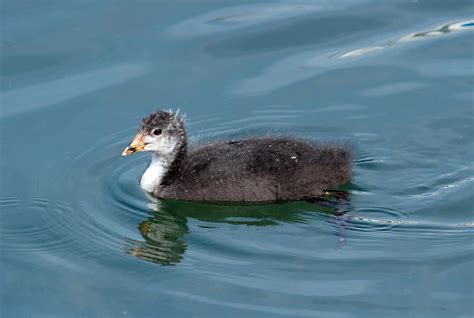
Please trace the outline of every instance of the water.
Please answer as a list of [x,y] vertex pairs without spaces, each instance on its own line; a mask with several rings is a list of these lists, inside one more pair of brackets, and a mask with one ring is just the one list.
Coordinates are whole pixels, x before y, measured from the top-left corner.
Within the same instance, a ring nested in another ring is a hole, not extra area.
[[[404,317],[469,317],[473,315],[474,154],[473,79],[474,11],[472,1],[269,1],[265,2],[91,1],[10,1],[2,1],[1,52],[0,175],[0,316],[5,317],[223,317]],[[342,217],[335,216],[332,210],[302,202],[263,206],[221,206],[167,201],[152,205],[137,185],[149,158],[144,153],[122,158],[120,154],[134,134],[140,119],[153,109],[179,107],[187,113],[189,134],[195,144],[211,140],[269,134],[284,134],[351,143],[355,149],[354,182],[349,187],[353,209]]]

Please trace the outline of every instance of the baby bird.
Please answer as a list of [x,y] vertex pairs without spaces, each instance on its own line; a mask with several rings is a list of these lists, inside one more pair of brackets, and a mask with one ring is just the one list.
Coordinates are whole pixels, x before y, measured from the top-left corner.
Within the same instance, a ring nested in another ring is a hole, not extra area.
[[222,141],[199,147],[193,151],[189,151],[186,131],[183,119],[176,113],[162,110],[150,114],[144,118],[132,143],[121,154],[126,156],[139,151],[150,151],[152,156],[150,164],[142,176],[140,184],[142,189],[156,198],[198,201],[255,203],[266,203],[296,200],[312,200],[341,185],[351,181],[351,168],[352,156],[349,148],[330,144],[319,144],[309,140],[286,137],[270,137]]

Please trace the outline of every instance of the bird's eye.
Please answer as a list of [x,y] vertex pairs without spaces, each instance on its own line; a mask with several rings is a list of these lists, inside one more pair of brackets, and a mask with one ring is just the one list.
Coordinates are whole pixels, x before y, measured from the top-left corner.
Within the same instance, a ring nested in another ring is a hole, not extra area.
[[162,134],[162,130],[160,129],[154,129],[152,133],[155,135],[157,135],[157,136]]

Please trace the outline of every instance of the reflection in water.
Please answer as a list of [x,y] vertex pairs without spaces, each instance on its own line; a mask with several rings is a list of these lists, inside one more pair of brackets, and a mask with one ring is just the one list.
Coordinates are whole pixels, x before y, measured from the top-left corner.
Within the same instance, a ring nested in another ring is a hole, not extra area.
[[[186,220],[190,218],[205,222],[249,226],[272,226],[284,223],[303,223],[307,222],[311,212],[322,212],[328,214],[337,214],[342,209],[348,210],[347,196],[343,199],[329,196],[314,203],[302,202],[291,202],[283,204],[261,205],[225,205],[178,201],[162,200],[155,204],[150,204],[151,211],[148,219],[139,224],[138,228],[145,242],[128,239],[124,248],[125,252],[142,259],[164,265],[174,265],[180,262],[187,247],[185,236],[189,231]],[[343,242],[344,220],[336,217],[334,221],[336,235],[340,237],[338,241]]]
[[183,239],[183,236],[188,233],[187,220],[184,216],[167,211],[166,209],[152,211],[149,219],[139,224],[138,228],[145,242],[135,241],[131,241],[131,247],[126,245],[126,252],[144,260],[154,262],[163,265],[172,265],[180,262],[186,249],[186,243]]

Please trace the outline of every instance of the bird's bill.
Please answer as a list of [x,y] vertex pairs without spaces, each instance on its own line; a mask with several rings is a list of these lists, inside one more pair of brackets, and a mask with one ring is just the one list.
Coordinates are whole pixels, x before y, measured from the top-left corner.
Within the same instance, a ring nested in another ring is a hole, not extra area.
[[134,153],[139,151],[143,151],[145,146],[143,139],[143,135],[140,133],[138,133],[128,147],[125,148],[122,154],[122,156],[126,156]]

